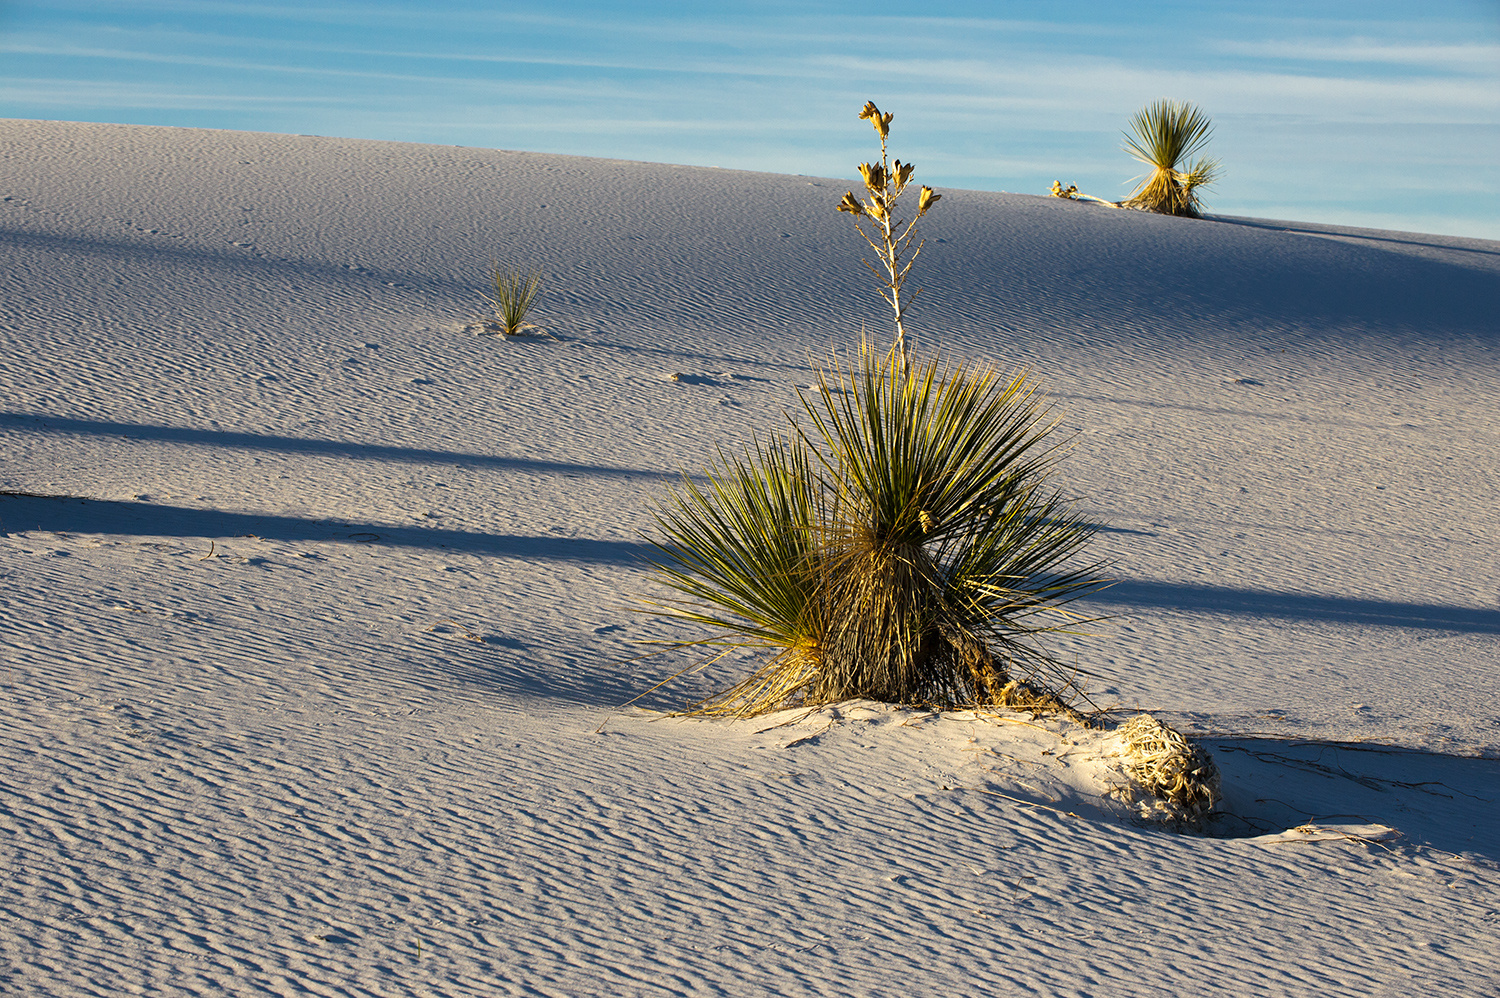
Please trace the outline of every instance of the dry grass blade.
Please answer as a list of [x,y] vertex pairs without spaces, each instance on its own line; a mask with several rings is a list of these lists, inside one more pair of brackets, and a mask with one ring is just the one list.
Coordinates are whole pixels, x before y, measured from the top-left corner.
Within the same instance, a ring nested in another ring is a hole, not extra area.
[[1039,802],[1030,801],[1000,792],[981,788],[967,788],[976,792],[1005,799],[1012,802],[1023,806],[1045,810],[1063,817],[1080,819],[1080,815],[1074,812],[1065,811]]

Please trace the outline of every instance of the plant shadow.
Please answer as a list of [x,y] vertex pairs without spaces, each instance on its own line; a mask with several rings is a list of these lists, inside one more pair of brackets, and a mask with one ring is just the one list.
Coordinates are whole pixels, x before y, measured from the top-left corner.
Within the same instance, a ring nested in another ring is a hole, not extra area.
[[1427,629],[1500,635],[1500,610],[1289,592],[1265,591],[1215,586],[1119,579],[1087,601],[1111,605],[1204,613],[1264,616],[1303,621]]
[[680,481],[680,473],[584,464],[358,442],[282,436],[269,434],[121,422],[107,422],[46,415],[0,412],[0,427],[35,433],[77,434],[197,446],[333,456],[400,463],[458,465],[501,468],[520,471]]
[[[1222,775],[1227,816],[1219,821],[1221,835],[1242,837],[1273,833],[1308,825],[1383,825],[1400,831],[1405,846],[1424,845],[1496,871],[1500,866],[1500,759],[1446,755],[1370,744],[1266,738],[1206,738]],[[1295,842],[1277,848],[1298,848]]]
[[[520,571],[546,573],[560,563],[631,568],[642,565],[652,550],[648,544],[598,538],[494,534],[198,509],[153,503],[52,496],[0,491],[0,537],[43,531],[59,539],[95,535],[150,539],[193,540],[204,553],[178,551],[199,560],[210,560],[214,542],[246,537],[262,541],[346,545],[350,547],[424,549],[518,562]],[[634,643],[631,629],[616,623],[598,626],[597,617],[551,625],[533,619],[516,631],[482,613],[467,612],[435,620],[424,631],[442,646],[386,647],[387,666],[447,687],[457,685],[534,701],[611,710],[650,690],[664,667],[640,659],[643,649]],[[647,695],[639,704],[658,711],[684,706],[676,689]],[[238,560],[246,566],[287,569],[286,559],[252,557]],[[295,568],[306,573],[312,564],[294,558]],[[274,570],[263,585],[278,586]]]
[[66,534],[88,533],[208,539],[252,536],[268,540],[329,542],[412,548],[446,549],[476,555],[535,561],[566,561],[615,565],[643,563],[652,550],[648,544],[595,538],[481,533],[430,527],[408,527],[314,519],[271,514],[239,513],[162,504],[0,492],[0,533],[35,530]]

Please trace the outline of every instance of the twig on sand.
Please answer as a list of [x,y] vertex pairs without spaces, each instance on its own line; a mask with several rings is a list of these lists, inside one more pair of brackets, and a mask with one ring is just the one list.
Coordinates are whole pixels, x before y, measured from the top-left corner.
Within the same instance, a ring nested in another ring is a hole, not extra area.
[[900,723],[900,726],[910,726],[923,723],[934,718],[941,716],[941,712],[937,711],[930,712],[910,717]]
[[816,732],[810,733],[794,739],[785,743],[781,748],[788,748],[811,740],[817,738],[831,730],[834,723],[831,719],[824,728]]
[[974,787],[968,789],[981,793],[999,797],[1025,806],[1044,809],[1060,816],[1073,818],[1081,820],[1081,816],[1073,812],[1065,811],[1042,804],[1018,798],[1000,792]]
[[1062,734],[1028,720],[996,714],[988,713],[983,713],[978,715],[992,721],[1019,724],[1032,727],[1061,738]]
[[757,729],[754,733],[759,734],[776,728],[799,723],[805,720],[820,709],[820,706],[814,706],[807,709],[798,716],[768,725],[762,728]]
[[[681,676],[700,669],[706,668],[729,654],[732,649],[726,649],[701,661],[693,662],[622,704],[616,710],[622,711]],[[631,662],[639,661],[672,650],[673,646],[656,650],[629,660]],[[601,733],[608,715],[604,721],[594,733]]]
[[452,619],[442,619],[427,629],[430,632],[435,631],[437,627],[443,624],[450,624],[459,629],[463,634],[466,639],[482,644],[487,643],[483,637],[471,631],[464,624]]

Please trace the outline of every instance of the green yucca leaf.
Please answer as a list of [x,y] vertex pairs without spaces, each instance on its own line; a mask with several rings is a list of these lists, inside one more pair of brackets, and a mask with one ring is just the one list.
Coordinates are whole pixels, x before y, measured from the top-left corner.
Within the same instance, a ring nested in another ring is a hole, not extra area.
[[523,271],[514,267],[502,267],[497,264],[492,267],[492,283],[495,290],[495,297],[483,296],[490,304],[503,335],[516,335],[532,325],[526,320],[541,290],[542,276],[538,270]]
[[872,530],[881,537],[905,543],[933,543],[964,528],[970,520],[1007,499],[1019,483],[1040,472],[1048,462],[1047,448],[1041,446],[1046,418],[1024,373],[1002,385],[993,372],[947,371],[931,360],[908,371],[899,359],[863,350],[860,371],[843,376],[859,384],[856,392],[839,392],[828,376],[820,377],[817,398],[803,403],[821,445],[816,450],[846,507],[862,509]]
[[812,533],[815,500],[805,452],[799,442],[774,439],[763,445],[757,442],[749,459],[721,458],[720,466],[709,471],[707,491],[688,478],[655,515],[667,542],[652,541],[659,555],[653,563],[663,583],[687,597],[686,602],[656,604],[664,615],[709,625],[753,641],[774,646],[793,645],[808,638],[811,627],[811,573],[815,550]]
[[1195,105],[1167,100],[1160,100],[1142,109],[1130,121],[1131,133],[1127,133],[1125,151],[1146,164],[1164,170],[1175,170],[1178,163],[1196,154],[1209,140],[1212,130],[1210,120]]
[[1211,186],[1216,180],[1221,170],[1221,164],[1216,160],[1210,160],[1200,156],[1182,176],[1181,182],[1190,193],[1194,188]]

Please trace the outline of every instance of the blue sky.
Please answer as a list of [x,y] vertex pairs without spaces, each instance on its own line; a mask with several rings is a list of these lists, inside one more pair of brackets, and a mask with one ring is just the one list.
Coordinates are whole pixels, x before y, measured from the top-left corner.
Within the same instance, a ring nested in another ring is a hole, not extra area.
[[1054,178],[1105,198],[1125,197],[1141,168],[1121,151],[1121,131],[1134,111],[1161,96],[1196,102],[1216,124],[1209,152],[1224,162],[1224,177],[1205,198],[1212,212],[1500,238],[1500,0],[1135,3],[890,2],[607,2],[603,0],[394,2],[181,0],[0,2],[0,117],[179,125],[479,146],[853,178],[855,163],[872,155],[873,135],[854,115],[866,99],[893,113],[892,154],[917,162],[917,179],[934,186],[1044,193]]

